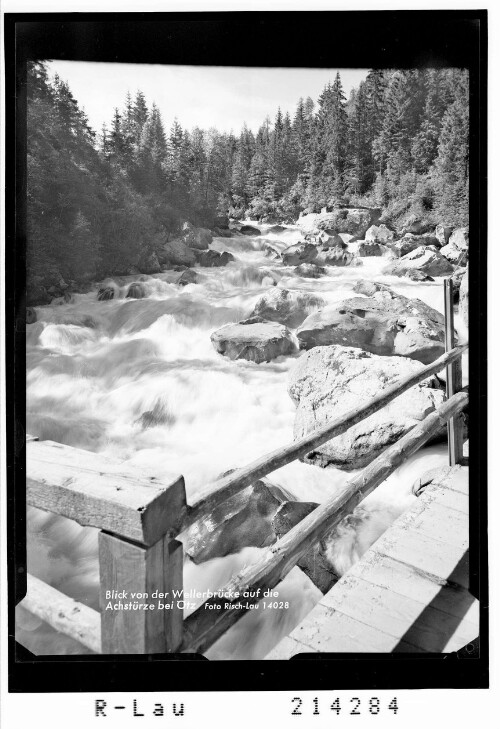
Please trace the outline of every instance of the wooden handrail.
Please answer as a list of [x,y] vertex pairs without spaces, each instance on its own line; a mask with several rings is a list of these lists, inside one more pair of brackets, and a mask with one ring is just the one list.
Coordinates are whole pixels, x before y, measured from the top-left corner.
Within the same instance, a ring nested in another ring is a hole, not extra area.
[[367,403],[355,410],[350,410],[324,426],[291,443],[261,457],[244,467],[236,470],[214,482],[200,493],[194,503],[188,506],[183,528],[187,528],[201,517],[210,512],[223,501],[231,497],[264,476],[305,455],[334,437],[340,435],[359,422],[379,410],[395,398],[432,375],[438,373],[448,365],[461,357],[464,351],[468,348],[468,344],[462,344],[445,353],[433,362],[425,366],[419,371],[404,378],[382,392]]
[[28,505],[58,514],[73,520],[84,526],[96,527],[144,545],[152,545],[166,535],[177,535],[182,524],[186,509],[186,500],[183,476],[173,477],[170,482],[162,482],[154,478],[147,478],[138,468],[122,464],[104,456],[51,441],[38,441],[30,439],[26,444],[27,486],[26,500]]
[[[184,621],[184,639],[181,650],[195,652],[204,652],[239,619],[246,613],[245,604],[256,603],[262,598],[262,591],[276,586],[295,565],[300,558],[331,530],[402,463],[443,427],[451,417],[462,411],[468,402],[468,394],[461,391],[446,401],[402,438],[386,450],[335,494],[309,514],[276,543],[268,548],[260,560],[244,570],[218,591],[230,597],[219,597],[210,599]],[[260,589],[260,597],[247,598],[239,597],[231,598],[231,594],[255,593]],[[214,608],[209,610],[207,603]]]
[[28,573],[27,578],[27,593],[20,605],[31,613],[48,623],[52,627],[86,646],[95,653],[101,653],[101,636],[100,613],[93,609],[72,599],[51,586]]

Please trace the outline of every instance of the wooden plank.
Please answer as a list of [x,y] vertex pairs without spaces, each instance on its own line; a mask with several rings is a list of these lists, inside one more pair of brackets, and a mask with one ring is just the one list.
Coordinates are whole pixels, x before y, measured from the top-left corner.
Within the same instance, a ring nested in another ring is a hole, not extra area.
[[[434,502],[431,506],[424,504],[421,512],[417,514],[412,520],[412,530],[430,537],[440,542],[461,548],[464,552],[468,547],[469,541],[469,524],[468,515],[463,512],[459,511],[443,506],[438,502]],[[401,523],[405,523],[403,519]]]
[[206,603],[186,619],[183,649],[203,652],[233,624],[246,613],[246,609],[234,609],[234,604],[243,604],[238,595],[248,591],[253,592],[273,587],[283,578],[305,553],[348,514],[403,462],[440,429],[446,420],[465,406],[469,396],[464,392],[456,395],[444,403],[395,444],[387,449],[367,467],[345,484],[343,488],[328,499],[272,546],[266,550],[259,561],[245,569],[223,588],[225,594],[235,594],[234,598],[213,598],[206,602],[218,606],[215,610],[206,609]]
[[463,644],[467,643],[472,632],[476,638],[475,626],[464,627],[464,619],[449,614],[435,608],[397,593],[388,588],[372,584],[358,577],[347,575],[321,600],[320,604],[349,616],[375,629],[391,635],[397,639],[396,645],[402,640],[430,652],[441,652],[454,634],[458,640],[463,639]]
[[265,660],[287,660],[297,654],[310,652],[307,646],[305,646],[289,636],[281,640],[274,649],[269,652],[265,657]]
[[[145,547],[122,540],[115,536],[100,531],[99,539],[100,592],[102,652],[106,654],[144,654],[174,652],[181,644],[183,612],[176,607],[176,601],[172,596],[172,589],[182,589],[182,546],[179,542],[162,539],[151,547]],[[153,604],[155,609],[109,609],[110,605],[114,607],[133,603],[143,604]],[[152,599],[154,590],[170,594],[166,597]],[[159,609],[159,603],[171,603],[173,599],[174,605],[172,609]]]
[[186,509],[185,485],[182,476],[175,476],[168,482],[162,482],[152,476],[148,478],[137,468],[122,465],[118,462],[98,454],[70,447],[50,441],[27,442],[27,504],[70,518],[85,526],[90,526],[112,532],[147,545],[153,544],[166,534],[174,536],[179,532]]
[[205,514],[210,512],[222,501],[232,496],[255,481],[293,461],[306,455],[313,450],[331,439],[343,433],[354,425],[360,422],[415,385],[440,371],[449,363],[457,360],[468,347],[468,343],[456,347],[419,371],[401,380],[384,390],[377,396],[362,406],[345,413],[326,425],[285,446],[265,455],[243,468],[239,468],[215,482],[199,493],[195,501],[188,509],[185,528]]
[[419,571],[413,567],[395,560],[371,549],[362,559],[349,570],[349,576],[361,578],[368,582],[427,605],[431,603],[437,609],[456,617],[463,618],[467,621],[478,626],[479,622],[479,603],[466,589],[462,587]]
[[[403,529],[390,529],[389,536],[376,542],[372,549],[412,566],[419,570],[443,580],[447,580],[464,558],[464,553],[463,549],[448,545],[426,536],[413,533],[409,531],[405,534]],[[464,574],[457,574],[453,580],[468,590],[468,577]]]
[[69,597],[30,574],[27,574],[27,593],[25,597],[19,604],[24,608],[46,622],[56,630],[76,640],[96,653],[101,653],[101,635],[100,614],[91,608]]
[[423,494],[418,499],[424,503],[428,503],[438,501],[441,506],[458,511],[466,515],[469,513],[469,499],[468,495],[452,489],[440,484],[426,488]]
[[[316,606],[303,623],[302,623],[292,632],[290,637],[305,646],[311,652],[365,652],[386,653],[391,652],[398,643],[398,639],[390,634],[374,628],[352,617],[320,604]],[[422,652],[416,647],[414,652]]]

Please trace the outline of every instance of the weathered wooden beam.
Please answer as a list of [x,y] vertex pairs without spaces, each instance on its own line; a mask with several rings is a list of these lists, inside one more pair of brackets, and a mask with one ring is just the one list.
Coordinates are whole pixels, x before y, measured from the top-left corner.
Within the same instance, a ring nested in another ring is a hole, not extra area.
[[[447,426],[448,434],[448,445],[449,465],[454,466],[461,463],[463,458],[463,425],[461,416],[449,419]],[[453,301],[453,291],[452,278],[444,279],[445,321],[445,352],[453,350],[455,343],[454,312]],[[446,370],[446,395],[449,398],[462,389],[461,358],[447,365]]]
[[76,521],[81,525],[96,527],[147,545],[153,544],[165,535],[176,536],[179,532],[186,512],[186,503],[184,479],[180,476],[173,476],[170,482],[162,482],[153,477],[148,478],[138,468],[125,465],[96,453],[78,449],[50,441],[31,441],[26,443],[27,485],[27,503],[32,506],[61,515]]
[[186,528],[195,521],[211,511],[219,504],[256,480],[305,455],[334,437],[340,435],[356,424],[360,422],[412,387],[442,370],[445,366],[461,357],[469,344],[463,344],[442,355],[431,364],[423,366],[421,370],[401,380],[385,390],[361,407],[351,410],[322,427],[293,442],[261,457],[247,466],[237,469],[227,476],[216,481],[200,493],[194,503],[188,506],[188,511],[183,528]]
[[[266,550],[262,558],[235,577],[221,590],[225,595],[240,594],[273,588],[280,582],[304,554],[333,528],[400,465],[443,427],[446,422],[464,408],[468,401],[468,393],[462,392],[451,397],[396,443],[387,449],[340,490],[301,521],[274,545]],[[210,599],[185,620],[183,650],[204,652],[233,624],[246,613],[246,608],[234,609],[235,604],[245,605],[253,600],[239,597],[226,597]],[[219,609],[210,609],[207,605],[220,605]]]
[[91,650],[97,653],[101,653],[101,635],[100,614],[91,608],[74,600],[46,583],[27,573],[27,594],[19,605],[46,622],[55,629],[81,643]]
[[[173,590],[182,590],[183,551],[181,543],[167,538],[161,539],[151,547],[145,547],[125,541],[111,534],[100,532],[99,537],[100,598],[101,618],[102,652],[106,654],[146,654],[175,652],[182,642],[183,611],[177,608],[177,601],[172,595]],[[140,607],[125,609],[125,605],[135,605],[153,605],[154,609]],[[160,604],[170,604],[173,600],[174,606],[168,609],[160,608]],[[153,598],[154,591],[164,594],[160,597]]]

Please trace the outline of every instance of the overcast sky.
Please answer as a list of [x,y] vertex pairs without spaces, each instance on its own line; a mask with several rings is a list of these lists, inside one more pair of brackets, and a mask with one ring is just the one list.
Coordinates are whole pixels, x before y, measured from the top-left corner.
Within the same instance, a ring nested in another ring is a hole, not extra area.
[[[138,88],[144,92],[149,107],[154,100],[160,110],[167,131],[176,117],[183,128],[192,129],[195,125],[206,129],[213,126],[220,131],[232,131],[238,134],[244,122],[255,132],[268,114],[273,121],[278,106],[293,115],[299,98],[310,96],[315,102],[326,84],[334,79],[338,69],[313,69],[175,66],[76,62],[72,61],[51,61],[49,68],[69,84],[72,93],[86,112],[92,127],[99,132],[104,122],[109,123],[115,107],[122,109],[127,91],[134,96]],[[368,70],[339,69],[346,95],[367,76]]]

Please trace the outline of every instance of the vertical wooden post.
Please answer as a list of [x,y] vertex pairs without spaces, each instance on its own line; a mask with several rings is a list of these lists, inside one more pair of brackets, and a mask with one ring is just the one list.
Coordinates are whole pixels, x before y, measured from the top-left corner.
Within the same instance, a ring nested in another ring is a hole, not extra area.
[[[449,420],[447,425],[448,435],[448,445],[449,465],[453,466],[461,463],[463,458],[463,438],[461,413]],[[444,279],[445,326],[445,350],[447,352],[454,348],[455,344],[454,318],[453,301],[453,291],[452,278]],[[446,367],[446,395],[448,399],[454,394],[462,389],[461,361],[457,360]]]
[[[116,535],[101,531],[99,535],[100,597],[102,654],[143,654],[176,652],[182,642],[183,620],[183,610],[177,607],[178,600],[182,600],[182,595],[174,598],[173,591],[183,589],[183,549],[181,543],[166,536],[151,546],[146,546],[123,539]],[[141,605],[153,605],[155,609],[133,608],[134,604]],[[152,598],[156,591],[169,594],[163,597]],[[128,604],[129,609],[121,609]]]

